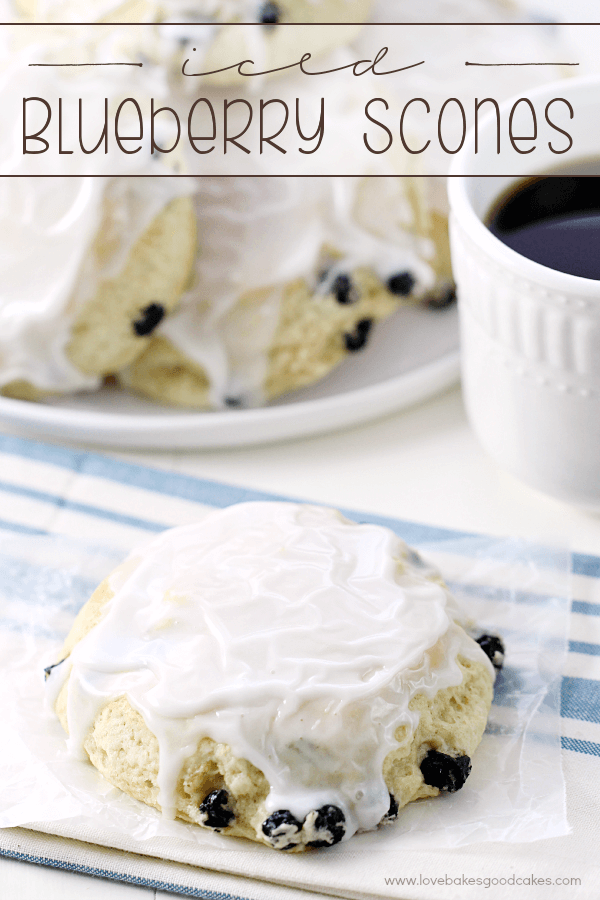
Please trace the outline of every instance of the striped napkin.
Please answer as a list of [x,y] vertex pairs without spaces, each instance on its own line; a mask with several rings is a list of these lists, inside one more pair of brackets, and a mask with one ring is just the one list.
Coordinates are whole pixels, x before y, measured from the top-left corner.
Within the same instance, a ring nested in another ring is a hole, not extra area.
[[[0,829],[0,853],[11,857],[197,897],[294,900],[320,894],[351,898],[395,898],[536,897],[600,897],[600,867],[596,861],[600,827],[600,558],[574,554],[567,573],[567,555],[513,541],[500,542],[344,509],[350,518],[388,525],[410,543],[430,551],[481,621],[512,599],[524,621],[536,623],[524,630],[515,625],[512,646],[537,655],[536,677],[547,685],[546,705],[527,713],[535,724],[524,750],[527,767],[521,771],[521,783],[496,796],[486,822],[487,834],[476,830],[466,837],[463,818],[453,819],[452,807],[439,804],[426,841],[418,822],[399,841],[390,827],[363,846],[364,835],[325,853],[289,857],[252,845],[231,849],[182,841],[177,834],[158,834],[141,842],[88,817],[33,820],[25,812],[35,809],[35,796],[24,798],[22,827]],[[71,450],[6,436],[0,438],[0,528],[7,543],[20,550],[3,558],[0,540],[0,591],[15,580],[27,588],[27,597],[36,597],[35,567],[27,561],[32,549],[69,577],[76,606],[112,562],[143,538],[170,526],[194,521],[208,509],[242,501],[281,498],[235,487],[121,462],[96,454]],[[492,748],[507,734],[514,711],[508,703],[495,706],[487,745]],[[82,543],[97,549],[84,576],[70,571],[68,553]],[[494,822],[494,814],[504,804],[520,806],[519,822]],[[19,772],[11,769],[2,778],[2,792],[19,791]],[[560,755],[565,777],[569,834],[561,813]],[[19,627],[17,603],[2,612],[2,625]],[[459,841],[443,823],[446,815],[461,828]],[[561,656],[565,622],[569,629],[568,655]],[[521,693],[535,697],[536,684],[521,683]],[[522,590],[514,591],[514,572],[518,570]],[[565,600],[570,590],[574,597],[569,615]],[[503,830],[503,841],[489,840]]]

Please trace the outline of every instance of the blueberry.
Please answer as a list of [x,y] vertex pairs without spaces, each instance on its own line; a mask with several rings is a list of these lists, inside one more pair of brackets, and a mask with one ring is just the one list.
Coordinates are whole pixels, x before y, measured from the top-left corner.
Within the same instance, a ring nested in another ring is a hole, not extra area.
[[416,283],[415,277],[410,272],[407,271],[395,274],[388,279],[387,283],[387,287],[390,292],[395,295],[405,297],[410,295]]
[[420,768],[426,784],[436,787],[441,791],[452,793],[462,788],[471,770],[470,758],[466,755],[453,757],[435,750],[430,750],[422,762]]
[[501,671],[504,661],[505,648],[503,642],[500,637],[494,635],[482,634],[476,641],[488,657],[496,670]]
[[349,305],[355,303],[358,298],[357,293],[350,276],[343,274],[338,274],[331,285],[331,291],[334,295],[337,302],[343,305]]
[[[316,815],[312,823],[312,830],[318,834],[318,838],[307,843],[307,847],[316,848],[325,847],[334,845],[341,841],[345,832],[345,816],[341,809],[333,805],[325,805],[316,811]],[[314,813],[306,817],[308,822]]]
[[398,804],[394,796],[390,793],[389,795],[390,801],[389,809],[380,822],[383,824],[396,820],[398,816],[399,810]]
[[346,349],[350,352],[356,352],[364,348],[367,343],[373,324],[373,320],[368,318],[357,321],[354,332],[345,334],[344,337]]
[[143,317],[133,322],[133,327],[136,334],[141,337],[151,334],[160,323],[164,317],[166,312],[163,306],[157,303],[152,303],[141,311]]
[[199,807],[201,818],[201,824],[213,829],[218,830],[228,827],[235,818],[233,811],[228,807],[229,797],[227,791],[220,789],[209,793]]
[[65,661],[66,657],[65,657],[57,663],[44,668],[44,677],[46,681],[50,676],[53,669],[59,666]]
[[430,294],[424,299],[423,303],[428,309],[435,310],[439,310],[447,308],[455,303],[457,299],[456,286],[453,284],[444,286],[440,289]]
[[229,396],[224,398],[224,403],[227,408],[234,409],[244,408],[244,400],[240,397],[233,396]]
[[259,19],[260,23],[266,26],[274,26],[280,23],[282,13],[278,4],[272,0],[267,0],[269,1],[262,4],[259,15]]
[[[302,823],[296,819],[289,810],[278,810],[270,815],[262,824],[262,832],[268,838],[270,843],[275,849],[282,850],[288,850],[294,848],[299,841],[299,837],[302,827]],[[298,840],[293,840],[296,836]]]

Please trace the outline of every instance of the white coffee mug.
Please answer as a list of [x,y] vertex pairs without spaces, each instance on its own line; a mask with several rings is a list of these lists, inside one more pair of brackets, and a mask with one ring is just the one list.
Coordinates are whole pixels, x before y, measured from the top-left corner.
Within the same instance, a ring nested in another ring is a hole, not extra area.
[[[463,152],[455,159],[449,180],[452,258],[458,289],[461,326],[463,391],[469,419],[482,445],[503,467],[532,486],[558,498],[600,512],[600,281],[569,275],[533,262],[503,244],[484,224],[494,202],[524,176],[545,174],[559,167],[597,157],[600,166],[600,78],[594,77],[550,84],[526,93],[543,118],[547,102],[558,97],[567,99],[574,110],[568,129],[574,144],[567,154],[557,155],[550,150],[551,137],[540,134],[533,153],[521,156],[506,149],[497,156],[495,113],[479,123],[478,154],[474,152],[473,135],[468,138]],[[514,100],[501,107],[504,125]]]

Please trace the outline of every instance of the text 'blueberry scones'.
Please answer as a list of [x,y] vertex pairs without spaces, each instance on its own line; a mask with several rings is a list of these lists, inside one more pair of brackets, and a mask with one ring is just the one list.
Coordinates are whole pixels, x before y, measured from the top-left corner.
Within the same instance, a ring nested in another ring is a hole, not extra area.
[[353,523],[328,508],[256,501],[212,512],[201,523],[169,530],[137,550],[103,582],[79,614],[64,646],[62,662],[45,670],[50,699],[67,733],[70,752],[94,764],[116,787],[170,816],[230,835],[242,836],[288,852],[330,845],[394,819],[409,801],[461,789],[471,769],[471,758],[483,734],[491,702],[495,669],[503,664],[501,640],[485,635],[476,642],[460,627],[458,607],[437,574],[386,527]]

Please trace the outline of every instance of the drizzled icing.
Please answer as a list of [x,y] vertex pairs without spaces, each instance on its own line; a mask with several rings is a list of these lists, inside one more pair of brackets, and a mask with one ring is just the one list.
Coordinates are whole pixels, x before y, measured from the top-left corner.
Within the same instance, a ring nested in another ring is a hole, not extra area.
[[[42,390],[74,391],[98,387],[101,379],[83,374],[70,362],[66,353],[73,323],[102,280],[118,273],[138,236],[167,203],[181,191],[182,185],[171,179],[111,179],[58,177],[54,178],[0,178],[0,385],[23,379]],[[112,207],[114,215],[108,216],[116,249],[105,261],[89,251],[101,223],[107,225],[106,212]]]
[[[94,296],[102,280],[116,276],[121,271],[136,240],[172,199],[190,192],[190,184],[183,179],[125,176],[159,176],[167,170],[141,154],[129,156],[123,161],[123,177],[111,178],[115,157],[98,153],[74,164],[72,155],[54,153],[45,166],[53,168],[54,176],[29,178],[39,172],[39,156],[22,154],[22,97],[45,96],[56,111],[59,97],[72,104],[80,97],[85,108],[99,109],[99,98],[108,97],[111,103],[124,87],[114,69],[91,69],[74,79],[69,69],[38,69],[28,64],[61,57],[69,42],[60,31],[43,31],[49,41],[29,44],[19,29],[0,35],[0,126],[5,137],[0,156],[0,169],[12,177],[0,178],[0,386],[22,379],[45,391],[76,391],[98,387],[101,379],[81,373],[69,360],[66,351],[74,324],[88,300]],[[143,83],[137,68],[130,70],[134,92],[165,91],[164,78]],[[63,141],[66,148],[77,146],[78,124],[73,117],[64,122]],[[72,29],[70,52],[76,53],[85,43],[72,39],[79,32]],[[101,257],[93,252],[95,239],[101,238],[105,251]]]
[[70,751],[84,758],[83,740],[103,705],[125,694],[159,743],[159,802],[165,816],[174,816],[174,791],[183,763],[204,736],[229,745],[236,756],[247,759],[263,772],[270,785],[265,811],[286,809],[301,820],[311,811],[332,803],[344,812],[347,838],[359,829],[374,829],[388,810],[389,796],[381,773],[384,756],[397,745],[393,735],[400,725],[415,729],[419,717],[408,705],[417,692],[433,697],[439,689],[461,683],[458,655],[490,664],[480,647],[458,626],[459,612],[448,592],[398,537],[385,527],[352,523],[331,509],[287,503],[245,503],[211,513],[200,523],[169,530],[136,551],[109,579],[113,595],[100,622],[75,647],[65,665],[53,670],[48,685],[54,702],[65,680],[69,678],[67,713]]
[[[193,286],[182,299],[180,306],[156,332],[166,337],[188,357],[203,367],[210,377],[212,405],[221,407],[226,397],[236,396],[249,405],[262,401],[262,386],[266,372],[268,352],[278,320],[283,287],[298,278],[305,279],[317,298],[327,295],[338,273],[350,274],[362,265],[374,271],[384,283],[394,274],[409,271],[415,279],[415,293],[421,293],[433,284],[433,273],[425,258],[433,253],[429,242],[415,235],[415,214],[402,179],[353,178],[317,177],[254,178],[250,177],[197,179],[195,197],[200,243]],[[268,291],[257,310],[238,303],[241,295],[262,288]],[[329,246],[340,258],[330,258],[322,251]]]

